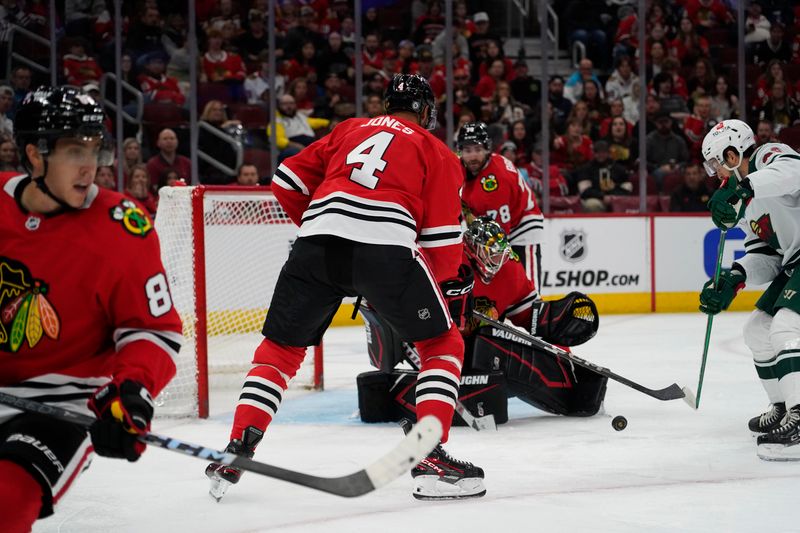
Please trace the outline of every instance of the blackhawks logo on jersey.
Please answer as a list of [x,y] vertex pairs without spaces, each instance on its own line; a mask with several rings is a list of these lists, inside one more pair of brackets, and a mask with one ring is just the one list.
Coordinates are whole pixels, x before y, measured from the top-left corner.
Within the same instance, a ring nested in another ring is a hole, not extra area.
[[483,190],[487,192],[491,192],[495,191],[498,187],[498,183],[495,175],[491,174],[480,179]]
[[35,347],[44,335],[56,341],[60,332],[60,320],[54,308],[47,298],[48,286],[44,281],[33,278],[26,266],[19,262],[0,256],[0,350],[16,353],[27,339],[30,348]]
[[777,251],[780,247],[779,241],[771,223],[770,215],[766,213],[756,220],[750,220],[750,228],[757,237]]
[[121,201],[120,205],[113,207],[110,211],[111,218],[116,221],[120,222],[123,228],[132,235],[144,237],[152,230],[153,226],[149,217],[135,202],[126,199]]

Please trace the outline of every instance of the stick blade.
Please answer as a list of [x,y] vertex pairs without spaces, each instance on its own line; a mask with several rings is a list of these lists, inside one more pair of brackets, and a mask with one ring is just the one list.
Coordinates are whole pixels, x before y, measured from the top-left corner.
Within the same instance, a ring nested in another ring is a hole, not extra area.
[[488,430],[492,430],[497,431],[497,425],[493,414],[491,414],[481,417],[475,417],[472,425],[475,430],[479,431]]
[[683,400],[693,409],[697,411],[698,407],[696,397],[696,395],[687,387],[683,387],[682,390],[684,394]]
[[398,445],[391,451],[365,469],[365,473],[371,482],[374,490],[387,484],[404,474],[409,472],[439,444],[443,433],[442,425],[436,417],[428,415],[422,418],[418,422]]

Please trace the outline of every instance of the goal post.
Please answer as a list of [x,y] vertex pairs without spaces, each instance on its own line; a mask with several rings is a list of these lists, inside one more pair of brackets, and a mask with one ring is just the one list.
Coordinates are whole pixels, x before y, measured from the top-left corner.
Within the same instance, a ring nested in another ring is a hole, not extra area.
[[[155,225],[160,241],[163,261],[175,306],[183,322],[184,345],[176,363],[178,373],[156,400],[159,416],[198,416],[205,419],[209,413],[209,395],[211,387],[239,388],[250,366],[253,354],[262,339],[261,330],[279,273],[288,256],[298,230],[268,188],[231,186],[185,186],[161,188]],[[290,386],[296,388],[321,389],[323,385],[323,346],[318,346],[308,355]]]

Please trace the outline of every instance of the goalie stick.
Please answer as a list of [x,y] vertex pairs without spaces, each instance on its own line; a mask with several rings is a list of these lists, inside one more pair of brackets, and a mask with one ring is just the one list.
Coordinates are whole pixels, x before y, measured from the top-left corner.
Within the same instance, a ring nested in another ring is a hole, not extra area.
[[632,381],[605,368],[581,358],[576,355],[516,328],[496,320],[478,311],[473,311],[473,315],[494,327],[516,336],[537,347],[615,381],[662,401],[681,399],[685,397],[685,393],[680,386],[674,383],[662,389],[651,389]]
[[[204,460],[218,462],[258,474],[344,497],[354,497],[361,496],[385,485],[412,469],[438,445],[442,435],[442,425],[433,415],[422,418],[395,448],[368,466],[351,474],[332,478],[316,476],[263,463],[254,460],[150,432],[138,437],[144,443]],[[27,412],[40,414],[88,428],[97,420],[93,417],[74,412],[64,408],[0,392],[0,403]]]

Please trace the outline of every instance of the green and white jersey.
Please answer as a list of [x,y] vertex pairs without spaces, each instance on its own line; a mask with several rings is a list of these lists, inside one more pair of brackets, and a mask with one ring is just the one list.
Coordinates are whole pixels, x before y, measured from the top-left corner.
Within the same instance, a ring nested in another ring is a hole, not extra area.
[[793,268],[800,265],[800,154],[786,144],[776,143],[767,143],[756,149],[750,159],[748,178],[754,191],[754,196],[747,207],[741,224],[745,232],[745,256],[737,261],[745,270],[748,284],[761,284],[771,281],[783,269]]

